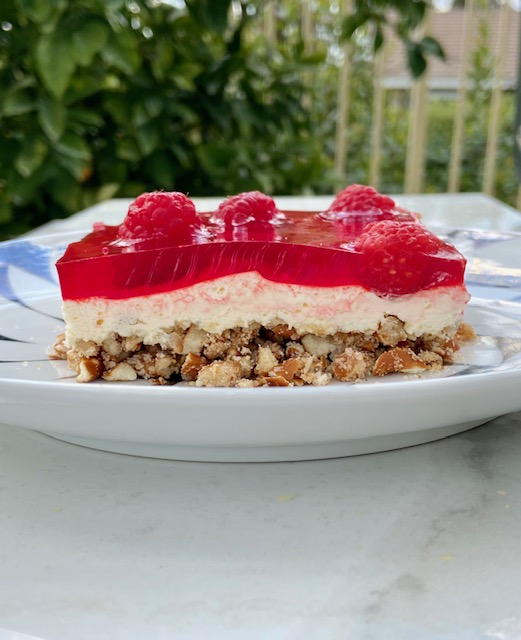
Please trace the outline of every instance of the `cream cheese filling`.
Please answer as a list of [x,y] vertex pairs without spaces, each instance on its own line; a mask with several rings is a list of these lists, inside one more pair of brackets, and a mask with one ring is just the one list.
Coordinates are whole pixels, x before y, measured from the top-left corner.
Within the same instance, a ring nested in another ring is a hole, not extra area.
[[124,337],[136,336],[146,344],[167,345],[169,333],[174,329],[186,329],[193,325],[208,332],[217,333],[236,327],[247,327],[255,322],[267,327],[282,323],[292,326],[300,334],[332,335],[338,332],[374,333],[385,316],[392,315],[403,321],[405,330],[411,340],[425,334],[436,334],[461,322],[469,295],[463,286],[441,287],[397,297],[381,297],[359,286],[331,287],[314,287],[277,283],[264,279],[256,271],[227,276],[170,292],[119,300],[96,298],[78,301],[68,300],[62,305],[66,326],[66,345],[71,348],[77,340],[89,340],[100,343],[114,333]]

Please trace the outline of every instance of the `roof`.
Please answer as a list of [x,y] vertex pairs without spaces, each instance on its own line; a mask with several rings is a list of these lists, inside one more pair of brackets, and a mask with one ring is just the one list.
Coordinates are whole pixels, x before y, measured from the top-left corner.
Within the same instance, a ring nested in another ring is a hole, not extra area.
[[[459,84],[463,54],[464,9],[454,9],[445,13],[433,12],[431,35],[437,39],[443,47],[446,57],[445,61],[429,56],[427,85],[433,89],[455,91]],[[389,41],[383,84],[388,88],[404,89],[410,86],[412,79],[407,65],[405,47],[393,37]],[[509,21],[507,54],[503,81],[504,89],[515,89],[517,85],[517,72],[521,35],[520,26],[521,14],[511,12],[515,19]],[[479,37],[479,25],[481,21],[487,21],[489,28],[489,49],[493,55],[498,51],[499,22],[500,10],[491,9],[485,12],[476,10],[473,22],[473,51],[476,47]]]

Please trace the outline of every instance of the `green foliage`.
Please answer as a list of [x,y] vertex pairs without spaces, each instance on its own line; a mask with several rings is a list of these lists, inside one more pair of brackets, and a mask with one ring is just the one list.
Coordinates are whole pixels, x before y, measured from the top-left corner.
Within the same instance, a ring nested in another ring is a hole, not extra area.
[[347,40],[351,40],[357,31],[364,28],[371,28],[373,35],[373,49],[375,53],[383,45],[387,31],[394,32],[405,47],[409,69],[414,77],[420,77],[426,70],[428,56],[434,56],[445,60],[445,54],[439,42],[430,36],[416,37],[413,32],[421,25],[429,4],[428,0],[354,0],[354,11],[344,19],[342,29],[343,37]]
[[[428,105],[428,130],[426,150],[425,181],[424,191],[428,193],[438,193],[446,191],[448,184],[448,170],[450,159],[455,103],[453,99],[432,98]],[[386,110],[386,133],[384,141],[381,189],[387,193],[402,193],[405,176],[404,159],[407,138],[408,113],[407,108],[392,100],[392,96]],[[465,122],[461,177],[461,192],[482,192],[483,168],[486,146],[488,107],[470,109]],[[517,193],[517,185],[514,165],[512,127],[514,112],[514,97],[512,93],[505,95],[502,106],[501,125],[497,156],[496,197],[515,206]]]
[[[382,44],[389,8],[394,8],[392,27],[410,52],[409,63],[415,74],[421,72],[427,55],[442,55],[437,42],[426,36],[417,43],[410,34],[423,18],[426,2],[403,0],[355,0],[353,15],[343,22],[337,1],[314,1],[315,36],[311,50],[303,42],[300,28],[301,2],[280,2],[276,43],[267,42],[263,27],[263,2],[242,1],[241,16],[230,18],[230,0],[187,0],[183,9],[155,0],[3,0],[0,39],[0,238],[15,235],[55,217],[63,217],[108,197],[134,197],[142,191],[156,189],[180,190],[193,196],[222,195],[255,189],[274,194],[331,193],[338,182],[368,182],[371,149],[373,85],[373,50]],[[493,68],[487,21],[483,19],[474,53],[463,149],[462,190],[481,191]],[[406,92],[387,92],[384,130],[381,189],[393,194],[403,191],[409,115]],[[455,100],[430,100],[425,189],[438,192],[446,189]],[[342,59],[342,34],[352,36],[351,87],[347,137],[347,176],[334,174],[339,66]],[[504,101],[498,155],[497,196],[514,204],[517,191],[513,161],[513,102],[510,95]]]
[[229,23],[229,0],[189,0],[183,9],[148,0],[4,0],[0,41],[0,236],[12,235],[56,217],[64,217],[105,197],[132,196],[149,189],[176,189],[196,195],[221,195],[251,189],[290,193],[319,180],[328,162],[318,141],[310,135],[310,112],[303,107],[303,71],[321,62],[324,57],[305,58],[301,43],[293,49],[273,51],[251,25],[253,18],[246,10],[239,21]]

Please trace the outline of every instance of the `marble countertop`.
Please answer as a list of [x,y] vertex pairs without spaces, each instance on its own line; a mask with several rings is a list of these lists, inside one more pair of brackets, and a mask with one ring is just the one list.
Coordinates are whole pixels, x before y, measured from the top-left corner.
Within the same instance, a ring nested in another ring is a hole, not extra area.
[[294,640],[395,639],[516,639],[520,638],[521,530],[520,412],[439,442],[380,454],[314,462],[254,464],[188,463],[134,458],[72,446],[29,431],[0,427],[0,625],[51,640],[289,639]]
[[[118,455],[71,445],[29,430],[0,425],[0,626],[49,640],[342,640],[347,639],[462,640],[521,639],[521,562],[517,561],[521,551],[521,412],[497,418],[482,426],[431,444],[364,456],[307,462],[238,464],[177,462]],[[465,196],[403,196],[403,204],[423,211],[427,223],[521,231],[521,214],[484,195],[472,194]],[[112,201],[60,223],[52,223],[40,232],[81,228],[96,219],[114,222],[125,213],[125,201]],[[93,420],[99,419],[93,406]]]

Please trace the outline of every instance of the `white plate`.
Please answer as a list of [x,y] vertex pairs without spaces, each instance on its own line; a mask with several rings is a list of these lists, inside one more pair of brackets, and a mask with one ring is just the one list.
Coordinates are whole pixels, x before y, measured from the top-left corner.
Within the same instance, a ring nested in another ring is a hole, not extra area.
[[64,362],[49,361],[45,354],[62,328],[60,298],[54,264],[68,242],[82,236],[76,232],[0,244],[0,420],[11,425],[37,430],[66,441],[108,451],[162,458],[209,461],[283,461],[345,456],[387,450],[435,440],[470,428],[498,416],[521,409],[521,236],[460,229],[440,230],[469,255],[469,287],[476,296],[468,310],[468,319],[478,331],[481,340],[461,350],[458,364],[420,377],[395,375],[356,384],[334,384],[324,387],[236,389],[193,388],[185,385],[155,386],[146,382],[78,384]]

